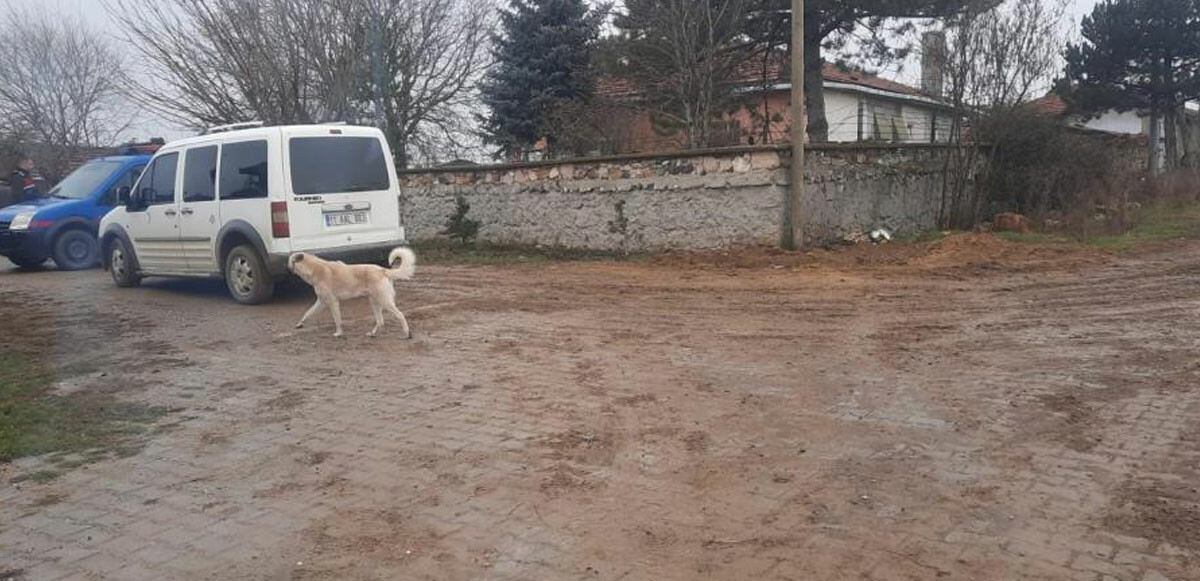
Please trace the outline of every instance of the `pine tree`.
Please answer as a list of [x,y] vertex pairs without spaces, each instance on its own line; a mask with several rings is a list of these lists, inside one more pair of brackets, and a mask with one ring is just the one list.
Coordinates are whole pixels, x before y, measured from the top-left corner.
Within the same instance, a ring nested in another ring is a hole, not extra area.
[[487,143],[498,146],[500,154],[510,158],[527,151],[544,137],[552,148],[560,138],[550,121],[556,108],[566,102],[577,102],[590,98],[594,89],[594,75],[591,61],[603,14],[603,10],[590,10],[584,0],[510,0],[509,9],[501,13],[501,32],[493,39],[496,64],[481,87],[482,100],[491,113],[483,119]]
[[1151,170],[1156,169],[1158,119],[1166,118],[1167,162],[1173,166],[1177,159],[1175,148],[1175,116],[1187,101],[1200,99],[1200,0],[1105,0],[1094,8],[1092,14],[1084,18],[1081,28],[1082,42],[1068,46],[1066,53],[1066,78],[1059,84],[1059,90],[1075,111],[1086,114],[1096,114],[1111,109],[1126,111],[1135,109],[1148,110],[1151,115]]

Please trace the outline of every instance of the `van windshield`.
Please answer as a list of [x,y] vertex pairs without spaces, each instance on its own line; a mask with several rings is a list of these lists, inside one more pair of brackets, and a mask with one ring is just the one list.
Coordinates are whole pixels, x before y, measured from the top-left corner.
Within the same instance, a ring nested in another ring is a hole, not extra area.
[[328,137],[296,137],[289,140],[290,170],[294,195],[306,195],[387,190],[391,184],[383,149],[378,138],[368,137],[332,136]]
[[72,199],[82,199],[89,196],[121,167],[122,163],[113,161],[92,161],[78,168],[61,181],[46,194],[52,197]]

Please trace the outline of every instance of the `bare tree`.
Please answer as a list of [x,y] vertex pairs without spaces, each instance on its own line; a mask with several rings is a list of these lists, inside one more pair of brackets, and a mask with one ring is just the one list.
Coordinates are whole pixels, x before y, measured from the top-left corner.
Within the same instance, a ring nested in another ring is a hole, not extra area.
[[142,79],[133,81],[136,98],[173,120],[195,127],[255,119],[271,125],[339,121],[377,125],[386,132],[402,167],[415,155],[428,158],[446,149],[456,150],[469,132],[470,114],[463,111],[469,104],[475,82],[486,63],[491,3],[471,0],[167,0],[148,4],[137,0],[103,0],[148,65]]
[[274,124],[348,120],[352,115],[355,82],[362,74],[365,11],[361,1],[351,0],[173,0],[149,3],[130,0],[104,0],[109,11],[121,24],[131,45],[144,57],[143,79],[133,79],[133,96],[170,119],[195,127],[254,119]]
[[[943,189],[942,222],[947,226],[965,226],[981,221],[984,209],[984,192],[971,186],[984,180],[974,180],[974,174],[981,166],[978,129],[989,125],[996,118],[1011,114],[1032,98],[1050,87],[1054,77],[1061,69],[1061,48],[1065,45],[1061,26],[1067,0],[1008,0],[999,6],[982,11],[969,11],[948,21],[946,27],[949,48],[946,52],[947,97],[955,109],[949,140],[955,145],[947,159],[946,182]],[[1001,149],[995,144],[989,144],[987,151],[992,157]]]
[[414,157],[427,161],[458,155],[462,150],[474,147],[473,107],[477,101],[475,89],[490,61],[489,39],[495,25],[495,11],[490,2],[466,0],[371,0],[373,36],[371,54],[372,72],[371,92],[380,109],[376,114],[396,151],[398,167],[407,167]]
[[617,16],[615,23],[625,34],[630,69],[641,88],[654,120],[661,129],[683,131],[687,148],[709,147],[714,128],[713,122],[730,109],[739,97],[736,91],[735,74],[741,61],[740,44],[735,42],[743,30],[745,0],[626,0],[625,12]]
[[12,9],[5,16],[6,21],[23,33],[18,42],[9,43],[5,65],[0,68],[0,113],[12,126],[7,129],[15,134],[8,136],[37,157],[43,173],[51,181],[58,181],[69,168],[70,159],[81,149],[112,144],[129,123],[130,117],[127,111],[123,111],[119,88],[122,60],[109,44],[74,20],[49,17]]

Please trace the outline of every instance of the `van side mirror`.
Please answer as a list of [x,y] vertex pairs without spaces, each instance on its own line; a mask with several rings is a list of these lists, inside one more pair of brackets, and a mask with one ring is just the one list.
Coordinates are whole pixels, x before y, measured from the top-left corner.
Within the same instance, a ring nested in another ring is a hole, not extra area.
[[119,203],[125,205],[129,205],[131,198],[131,186],[121,186],[117,191],[117,196]]

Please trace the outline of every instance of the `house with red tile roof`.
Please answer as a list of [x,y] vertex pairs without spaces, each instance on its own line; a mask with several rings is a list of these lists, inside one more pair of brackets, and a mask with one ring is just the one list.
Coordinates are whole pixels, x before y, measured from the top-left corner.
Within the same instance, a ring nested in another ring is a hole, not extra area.
[[1105,112],[1098,117],[1088,118],[1068,113],[1068,106],[1061,96],[1054,93],[1050,93],[1043,97],[1030,102],[1027,106],[1039,115],[1057,118],[1075,128],[1113,134],[1128,135],[1148,134],[1149,124],[1149,117],[1136,111],[1119,112],[1114,110]]
[[[1061,96],[1052,92],[1043,97],[1030,102],[1026,105],[1037,114],[1058,119],[1070,127],[1085,131],[1121,136],[1139,136],[1148,140],[1150,133],[1150,117],[1147,112],[1134,110],[1125,111],[1109,110],[1095,116],[1085,116],[1071,112],[1068,105]],[[1186,156],[1200,154],[1200,112],[1193,108],[1184,108],[1177,130],[1181,154]],[[1166,150],[1166,136],[1160,119],[1159,142],[1155,149],[1160,159],[1160,165],[1165,160]],[[1200,161],[1185,159],[1182,164],[1189,167],[1200,166]]]
[[[826,63],[823,68],[825,113],[829,126],[829,142],[936,143],[948,141],[954,111],[951,106],[929,92],[840,64]],[[787,54],[780,52],[768,57],[747,61],[737,68],[734,81],[743,97],[741,107],[713,121],[713,147],[789,142],[792,115],[790,105],[791,80]],[[608,153],[636,153],[682,149],[684,144],[682,134],[665,134],[651,122],[651,112],[640,105],[642,92],[648,89],[623,78],[605,78],[597,82],[597,94],[606,102],[619,104],[609,116],[609,123],[621,125],[626,129]]]

